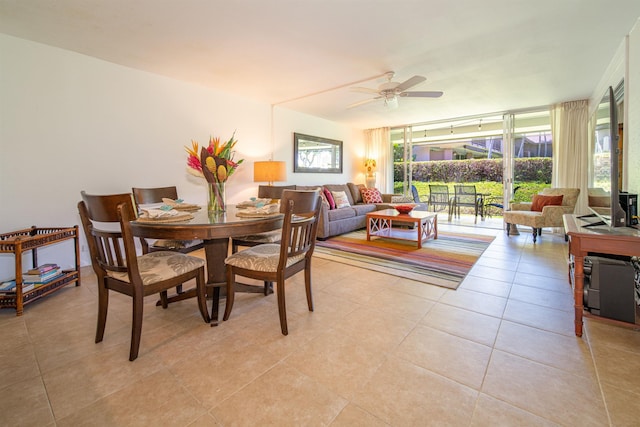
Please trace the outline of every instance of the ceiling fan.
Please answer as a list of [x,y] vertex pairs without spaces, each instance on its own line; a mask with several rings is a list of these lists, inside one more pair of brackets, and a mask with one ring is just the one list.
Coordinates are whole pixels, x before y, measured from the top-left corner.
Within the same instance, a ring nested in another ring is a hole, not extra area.
[[352,87],[352,91],[377,95],[372,98],[354,103],[347,106],[347,108],[352,108],[376,101],[383,98],[385,107],[394,108],[398,107],[398,97],[416,97],[437,98],[443,95],[443,91],[406,91],[410,88],[419,84],[427,79],[422,76],[416,75],[401,83],[392,81],[395,74],[392,70],[384,74],[388,81],[382,84],[376,89],[360,87]]

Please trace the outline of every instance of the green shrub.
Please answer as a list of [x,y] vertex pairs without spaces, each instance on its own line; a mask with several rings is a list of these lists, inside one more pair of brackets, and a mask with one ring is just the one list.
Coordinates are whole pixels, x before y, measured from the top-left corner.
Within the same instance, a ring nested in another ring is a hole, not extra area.
[[[445,184],[449,186],[450,193],[453,194],[455,183],[468,183],[475,184],[478,192],[499,199],[503,196],[503,172],[502,159],[471,159],[469,160],[426,161],[412,162],[412,182],[416,187],[423,201],[427,200],[429,192],[429,184]],[[517,158],[514,163],[514,187],[520,187],[513,196],[513,201],[531,201],[533,196],[543,189],[550,186],[552,173],[552,158]],[[394,193],[402,193],[403,169],[403,164],[396,162],[394,166]]]

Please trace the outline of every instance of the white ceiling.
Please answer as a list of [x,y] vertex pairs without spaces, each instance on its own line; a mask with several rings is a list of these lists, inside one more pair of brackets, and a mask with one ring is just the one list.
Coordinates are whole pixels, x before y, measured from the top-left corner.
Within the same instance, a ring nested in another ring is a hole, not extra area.
[[[640,15],[640,0],[195,0],[0,0],[0,32],[55,46],[131,67],[207,86],[361,128],[368,128],[422,122],[545,105],[590,97],[615,52]],[[400,98],[397,110],[384,109],[382,101],[347,110],[346,105],[366,99],[369,95],[350,91],[349,86],[378,87],[384,77],[356,83],[391,70],[395,71],[399,83],[414,75],[424,75],[428,79],[411,90],[444,90],[443,98]]]

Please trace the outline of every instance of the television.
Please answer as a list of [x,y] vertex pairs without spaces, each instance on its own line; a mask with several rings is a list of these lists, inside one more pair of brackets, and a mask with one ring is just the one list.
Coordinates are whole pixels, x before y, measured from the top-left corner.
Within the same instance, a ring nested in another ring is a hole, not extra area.
[[590,183],[588,191],[588,207],[593,216],[597,216],[600,220],[584,226],[608,225],[610,227],[622,227],[626,226],[625,213],[620,204],[619,197],[619,159],[620,153],[618,143],[619,138],[617,117],[618,109],[613,88],[610,86],[599,103],[595,113],[595,122],[590,161],[591,167]]

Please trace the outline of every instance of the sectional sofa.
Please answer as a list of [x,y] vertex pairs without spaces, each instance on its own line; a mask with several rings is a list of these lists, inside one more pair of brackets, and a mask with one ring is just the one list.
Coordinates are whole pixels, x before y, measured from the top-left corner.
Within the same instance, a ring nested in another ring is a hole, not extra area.
[[[382,194],[383,203],[364,203],[361,192],[362,185],[351,183],[344,184],[328,184],[313,186],[290,185],[286,186],[259,186],[258,197],[280,199],[284,189],[301,190],[327,190],[333,194],[340,192],[345,192],[350,206],[331,209],[327,199],[323,197],[323,204],[321,211],[317,235],[319,239],[323,240],[333,236],[342,234],[366,227],[366,214],[373,211],[392,207],[389,203],[406,203],[414,201],[400,195]],[[426,204],[416,208],[426,210]]]

